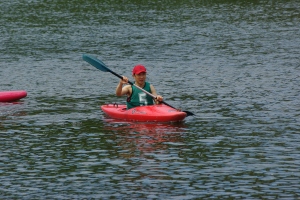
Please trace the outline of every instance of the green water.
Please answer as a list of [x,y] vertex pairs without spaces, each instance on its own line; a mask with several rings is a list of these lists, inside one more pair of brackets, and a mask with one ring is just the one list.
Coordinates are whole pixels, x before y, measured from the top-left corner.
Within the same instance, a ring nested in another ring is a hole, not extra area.
[[[1,0],[0,5],[0,90],[27,90],[28,96],[17,103],[0,103],[0,199],[298,199],[300,190],[299,172],[300,92],[299,70],[300,20],[299,2],[295,0],[283,1],[192,1],[91,1]],[[125,103],[125,98],[116,97],[113,92],[119,80],[111,74],[102,72],[82,60],[82,54],[92,54],[99,58],[115,72],[130,77],[132,67],[138,63],[144,64],[149,72],[147,76],[158,92],[172,106],[193,112],[195,116],[186,118],[182,123],[137,123],[117,121],[105,117],[99,106],[111,102]]]

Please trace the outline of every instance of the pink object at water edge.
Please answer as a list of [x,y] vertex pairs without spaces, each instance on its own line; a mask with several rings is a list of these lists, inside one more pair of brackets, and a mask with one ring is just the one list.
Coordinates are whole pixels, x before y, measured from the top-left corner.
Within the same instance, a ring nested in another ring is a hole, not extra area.
[[17,101],[27,96],[27,92],[23,90],[18,90],[14,91],[0,91],[0,102],[12,102]]

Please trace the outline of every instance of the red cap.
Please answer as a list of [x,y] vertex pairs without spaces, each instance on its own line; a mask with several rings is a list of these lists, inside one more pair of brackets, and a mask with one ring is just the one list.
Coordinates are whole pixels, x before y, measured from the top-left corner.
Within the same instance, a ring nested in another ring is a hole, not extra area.
[[146,68],[144,66],[139,64],[140,65],[136,65],[133,69],[132,71],[133,75],[136,74],[138,74],[142,72],[146,72]]

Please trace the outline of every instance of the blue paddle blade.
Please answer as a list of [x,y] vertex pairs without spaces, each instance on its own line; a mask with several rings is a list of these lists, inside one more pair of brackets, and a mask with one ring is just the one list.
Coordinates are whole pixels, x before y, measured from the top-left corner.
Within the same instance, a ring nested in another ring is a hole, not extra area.
[[102,61],[93,56],[84,54],[82,57],[84,61],[85,61],[92,65],[98,69],[105,72],[110,72],[112,71],[108,69]]

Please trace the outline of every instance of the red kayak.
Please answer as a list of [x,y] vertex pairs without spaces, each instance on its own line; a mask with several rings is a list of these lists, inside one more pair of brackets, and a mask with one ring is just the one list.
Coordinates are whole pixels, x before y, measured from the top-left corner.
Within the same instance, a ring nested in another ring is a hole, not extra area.
[[109,104],[107,105],[102,105],[101,107],[102,111],[108,115],[110,117],[115,119],[119,119],[131,121],[139,121],[144,122],[148,121],[161,122],[169,122],[182,121],[187,115],[186,113],[175,109],[170,107],[163,104],[157,105],[144,106],[140,106],[129,109],[126,108],[126,105]]
[[27,96],[27,92],[23,90],[20,90],[16,91],[0,91],[0,102],[11,102],[16,101]]

